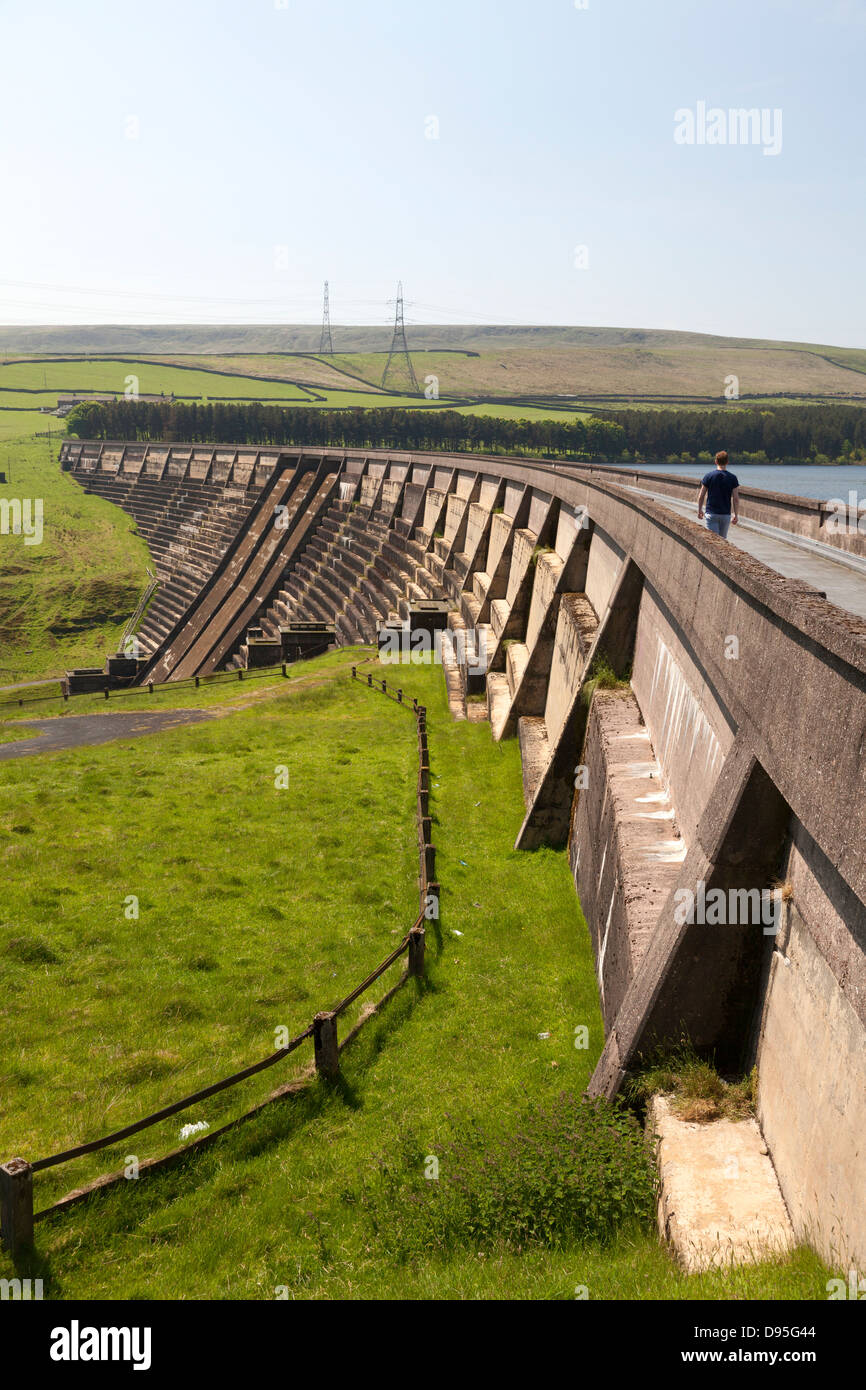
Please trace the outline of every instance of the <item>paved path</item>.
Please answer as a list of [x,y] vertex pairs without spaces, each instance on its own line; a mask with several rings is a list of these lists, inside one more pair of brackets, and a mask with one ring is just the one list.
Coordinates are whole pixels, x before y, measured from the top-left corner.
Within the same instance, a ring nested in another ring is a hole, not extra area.
[[[836,551],[824,543],[797,536],[780,528],[748,519],[746,502],[746,515],[742,516],[737,526],[731,526],[728,536],[729,543],[759,559],[770,568],[786,577],[807,582],[826,594],[828,600],[846,611],[866,618],[866,559]],[[629,487],[631,491],[643,496],[648,495],[680,515],[697,520],[697,504],[638,487]]]
[[60,688],[60,678],[44,678],[18,682],[11,685],[6,685],[0,686],[0,693],[14,692],[20,689],[31,688],[50,685]]
[[60,751],[85,746],[103,744],[117,739],[137,737],[150,733],[215,718],[216,714],[208,711],[189,709],[158,712],[146,711],[98,714],[15,721],[14,728],[24,727],[36,731],[35,738],[0,744],[0,760],[10,760],[40,753]]

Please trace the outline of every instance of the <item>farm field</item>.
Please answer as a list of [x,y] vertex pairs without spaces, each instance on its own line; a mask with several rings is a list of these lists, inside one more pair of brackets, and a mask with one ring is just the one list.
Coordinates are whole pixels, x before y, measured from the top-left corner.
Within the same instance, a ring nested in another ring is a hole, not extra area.
[[[579,1095],[599,1054],[602,1034],[591,948],[563,852],[510,850],[523,811],[518,741],[494,745],[488,726],[450,720],[439,668],[414,666],[401,670],[401,684],[427,704],[432,768],[431,802],[443,917],[428,929],[428,972],[376,1012],[343,1055],[339,1086],[310,1085],[174,1168],[121,1185],[39,1225],[35,1269],[51,1297],[273,1299],[281,1288],[291,1298],[572,1298],[582,1284],[593,1298],[824,1298],[828,1272],[808,1250],[733,1273],[687,1277],[677,1270],[655,1235],[651,1197],[600,1238],[559,1231],[549,1237],[475,1236],[455,1222],[404,1221],[407,1203],[420,1213],[433,1188],[424,1178],[425,1154],[458,1155],[471,1121],[475,1135],[512,1134],[520,1152],[534,1114],[556,1114],[560,1095]],[[218,721],[0,768],[0,847],[8,891],[2,913],[9,943],[3,956],[3,1150],[37,1157],[71,1140],[94,1137],[272,1050],[274,1027],[300,1028],[385,956],[417,910],[413,723],[404,710],[346,677],[353,653],[346,650],[305,665],[287,681],[210,706]],[[89,1175],[176,1146],[182,1122],[219,1124],[270,1089],[259,1076],[102,1154],[36,1175],[37,1207]],[[126,920],[122,905],[131,892],[139,898],[139,920]],[[289,767],[289,789],[273,788],[277,763]],[[589,1048],[573,1045],[579,1024],[588,1027]],[[268,1085],[288,1079],[277,1067]]]
[[[509,349],[472,355],[434,351],[412,354],[418,381],[431,373],[439,377],[440,393],[470,396],[566,395],[574,397],[601,395],[664,396],[672,401],[694,396],[724,400],[725,380],[731,373],[738,377],[741,397],[803,395],[815,398],[860,396],[866,400],[866,355],[852,350],[835,355],[836,361],[807,349],[784,348],[621,346]],[[344,354],[335,359],[342,370],[374,381],[380,379],[383,359],[380,354]]]
[[336,378],[348,384],[348,390],[299,385],[295,380],[286,381],[249,377],[221,370],[221,362],[215,361],[212,368],[189,368],[132,358],[64,361],[38,360],[0,364],[0,427],[10,439],[24,427],[34,433],[38,430],[64,431],[62,421],[40,413],[41,408],[55,408],[59,394],[75,392],[113,393],[122,399],[129,377],[135,377],[138,392],[144,395],[173,395],[178,399],[202,401],[261,401],[269,404],[292,406],[305,405],[338,408],[365,407],[375,403],[398,406],[419,406],[418,397],[393,394],[374,396],[364,384],[357,386],[347,378]]

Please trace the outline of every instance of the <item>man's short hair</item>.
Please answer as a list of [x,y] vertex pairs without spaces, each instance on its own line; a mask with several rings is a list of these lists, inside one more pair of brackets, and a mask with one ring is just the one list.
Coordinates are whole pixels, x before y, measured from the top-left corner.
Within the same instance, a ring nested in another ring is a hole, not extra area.
[[727,467],[729,459],[727,451],[718,451],[715,457],[715,462],[717,466]]

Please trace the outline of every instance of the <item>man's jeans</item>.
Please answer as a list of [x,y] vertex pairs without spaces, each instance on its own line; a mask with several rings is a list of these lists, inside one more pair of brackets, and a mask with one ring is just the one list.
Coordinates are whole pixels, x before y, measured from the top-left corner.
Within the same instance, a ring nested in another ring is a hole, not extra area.
[[706,513],[706,528],[723,538],[727,538],[728,533],[731,522],[731,514],[712,514]]

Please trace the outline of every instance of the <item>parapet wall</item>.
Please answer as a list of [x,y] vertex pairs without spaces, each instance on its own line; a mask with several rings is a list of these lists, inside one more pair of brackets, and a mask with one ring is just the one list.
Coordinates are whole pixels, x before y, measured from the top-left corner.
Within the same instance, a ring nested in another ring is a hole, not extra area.
[[[741,505],[753,520],[788,531],[804,538],[817,541],[857,555],[866,556],[866,522],[861,526],[862,517],[857,506],[851,506],[847,497],[835,499],[845,507],[829,507],[826,501],[740,486]],[[643,490],[685,500],[695,500],[699,481],[698,470],[693,478],[606,465],[586,465],[586,471],[591,475]],[[779,467],[789,480],[796,480],[796,468],[786,469]]]

